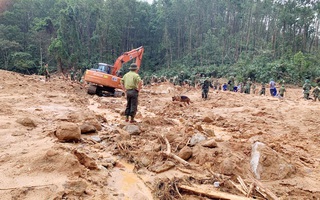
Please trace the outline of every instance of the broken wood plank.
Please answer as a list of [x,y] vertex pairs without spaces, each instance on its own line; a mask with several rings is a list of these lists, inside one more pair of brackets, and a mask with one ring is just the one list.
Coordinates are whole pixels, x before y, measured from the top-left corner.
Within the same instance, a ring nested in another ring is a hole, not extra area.
[[254,187],[254,183],[251,183],[248,191],[246,197],[250,197]]
[[195,186],[179,185],[178,188],[185,191],[204,196],[211,198],[216,198],[226,200],[249,200],[253,198],[249,198],[235,195],[224,192],[213,190],[208,191],[201,188],[200,187],[202,186]]
[[259,188],[264,190],[266,194],[274,200],[279,200],[279,199],[272,191],[265,187],[264,186],[261,182],[253,178],[252,179],[255,185],[259,187]]
[[248,193],[244,191],[241,186],[235,183],[231,180],[229,180],[230,183],[243,194],[245,195]]
[[237,179],[241,185],[243,189],[246,193],[248,192],[248,188],[243,179],[239,176],[238,175]]

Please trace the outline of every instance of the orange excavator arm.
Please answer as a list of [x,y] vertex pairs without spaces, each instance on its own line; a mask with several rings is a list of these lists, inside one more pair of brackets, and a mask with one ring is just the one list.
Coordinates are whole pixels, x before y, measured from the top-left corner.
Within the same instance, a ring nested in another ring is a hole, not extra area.
[[142,59],[142,58],[144,51],[144,50],[143,46],[140,47],[124,53],[120,56],[118,57],[113,66],[113,69],[111,73],[112,75],[116,75],[116,74],[121,68],[123,63],[126,63],[135,58],[136,58],[135,64],[136,63],[139,71],[140,68]]

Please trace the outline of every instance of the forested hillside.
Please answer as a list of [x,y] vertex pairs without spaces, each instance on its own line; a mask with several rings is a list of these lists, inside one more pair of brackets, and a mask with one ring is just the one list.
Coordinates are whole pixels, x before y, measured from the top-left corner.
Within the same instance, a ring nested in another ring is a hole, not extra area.
[[144,45],[145,49],[141,71],[142,75],[155,73],[168,76],[173,76],[183,70],[190,76],[198,72],[210,74],[216,77],[229,76],[234,75],[239,80],[249,77],[257,81],[266,81],[272,78],[298,84],[306,78],[313,78],[320,76],[319,26],[320,1],[314,0],[155,0],[153,4],[132,0],[0,0],[0,68],[28,74],[40,73],[41,66],[48,62],[51,71],[66,72],[71,68],[82,69],[90,68],[99,62],[113,63],[118,56],[127,51]]

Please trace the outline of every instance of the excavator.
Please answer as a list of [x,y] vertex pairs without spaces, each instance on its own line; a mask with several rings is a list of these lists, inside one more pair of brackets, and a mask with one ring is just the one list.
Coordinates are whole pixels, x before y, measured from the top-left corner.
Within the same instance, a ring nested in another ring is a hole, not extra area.
[[143,46],[124,53],[120,56],[117,59],[113,65],[108,64],[104,63],[99,63],[97,68],[94,68],[86,71],[84,78],[85,81],[90,84],[88,88],[88,94],[92,95],[96,94],[99,96],[103,96],[105,90],[109,96],[120,96],[123,94],[119,91],[116,91],[116,89],[121,89],[121,82],[120,84],[121,79],[120,70],[123,64],[128,62],[133,59],[136,59],[135,62],[137,64],[138,70],[140,69],[142,58],[144,51],[144,47]]

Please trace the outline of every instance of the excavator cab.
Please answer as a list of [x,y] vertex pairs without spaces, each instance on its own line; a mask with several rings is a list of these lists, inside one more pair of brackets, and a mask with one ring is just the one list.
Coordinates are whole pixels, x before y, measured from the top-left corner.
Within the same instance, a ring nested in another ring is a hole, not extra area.
[[99,63],[97,68],[92,68],[91,70],[100,72],[104,73],[111,74],[112,70],[113,70],[113,66],[109,64],[103,63]]

